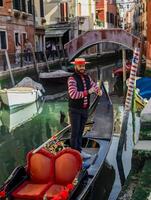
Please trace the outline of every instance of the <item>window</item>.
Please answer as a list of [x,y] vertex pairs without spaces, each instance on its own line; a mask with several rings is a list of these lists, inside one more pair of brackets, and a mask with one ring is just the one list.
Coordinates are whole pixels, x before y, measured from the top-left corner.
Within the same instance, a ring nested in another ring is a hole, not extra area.
[[3,6],[3,0],[0,0],[0,6]]
[[26,12],[26,0],[25,0],[20,1],[22,2],[22,9],[21,10],[25,12]]
[[27,38],[27,33],[22,33],[22,44],[25,44],[25,42]]
[[109,23],[110,22],[109,19],[109,14],[110,16],[109,12],[106,13],[107,17],[107,22]]
[[16,46],[19,42],[20,44],[20,34],[17,32],[15,32],[15,44]]
[[1,31],[0,29],[0,49],[7,49],[6,38],[6,32],[5,31]]
[[21,10],[21,1],[19,0],[13,0],[13,8],[17,10]]
[[61,20],[62,22],[67,21],[68,21],[68,6],[67,2],[62,2],[64,3],[60,3],[60,8]]
[[29,0],[27,1],[28,13],[32,14],[33,13],[33,9],[32,6],[33,8],[32,1],[33,0]]
[[110,23],[114,24],[114,17],[113,13],[110,13]]
[[44,17],[44,11],[43,0],[40,0],[40,16],[43,17]]
[[24,11],[22,12],[27,12],[32,14],[33,12],[32,13],[32,8],[33,4],[32,6],[32,0],[13,0],[13,8],[17,10]]

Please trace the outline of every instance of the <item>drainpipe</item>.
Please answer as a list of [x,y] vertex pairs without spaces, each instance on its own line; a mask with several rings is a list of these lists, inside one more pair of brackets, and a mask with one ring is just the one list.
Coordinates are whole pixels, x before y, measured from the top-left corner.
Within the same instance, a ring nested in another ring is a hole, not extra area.
[[107,0],[104,0],[104,28],[107,28]]
[[123,47],[122,52],[122,60],[123,64],[122,62],[123,68],[123,94],[125,98],[126,92],[126,51]]
[[35,24],[35,0],[32,0],[32,4],[33,18],[34,32],[34,48],[32,50],[34,65],[35,69],[38,76],[39,79],[39,71],[38,66],[35,55],[35,29],[36,31]]
[[[33,0],[32,3],[32,9],[33,15],[33,19],[34,33],[34,47],[35,47],[35,32],[36,28],[34,27],[36,26],[35,23],[36,25],[35,20],[35,0]],[[35,48],[34,48],[34,49],[35,49]]]

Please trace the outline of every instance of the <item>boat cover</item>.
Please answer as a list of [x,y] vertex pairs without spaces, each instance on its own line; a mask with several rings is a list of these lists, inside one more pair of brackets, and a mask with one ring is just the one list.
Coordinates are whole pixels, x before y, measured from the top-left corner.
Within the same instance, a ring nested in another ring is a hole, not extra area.
[[147,77],[141,77],[143,78],[138,78],[140,79],[136,80],[136,88],[140,89],[139,90],[140,97],[141,96],[144,98],[150,99],[151,95],[151,78]]
[[68,77],[72,75],[74,73],[67,72],[63,70],[55,70],[57,71],[48,72],[40,73],[39,78],[53,78],[51,79],[55,78]]
[[29,87],[40,90],[40,91],[45,92],[45,90],[42,85],[42,84],[36,82],[29,77],[26,77],[22,79],[19,83],[14,86],[17,87]]

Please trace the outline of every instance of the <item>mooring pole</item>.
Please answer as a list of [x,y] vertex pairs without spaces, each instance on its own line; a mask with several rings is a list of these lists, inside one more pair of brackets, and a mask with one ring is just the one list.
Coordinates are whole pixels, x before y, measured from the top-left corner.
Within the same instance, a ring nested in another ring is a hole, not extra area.
[[122,49],[122,56],[123,70],[123,92],[125,98],[126,92],[126,50],[124,49]]
[[8,67],[11,79],[12,85],[13,86],[15,86],[15,83],[12,71],[10,61],[8,56],[8,52],[5,50],[5,55]]

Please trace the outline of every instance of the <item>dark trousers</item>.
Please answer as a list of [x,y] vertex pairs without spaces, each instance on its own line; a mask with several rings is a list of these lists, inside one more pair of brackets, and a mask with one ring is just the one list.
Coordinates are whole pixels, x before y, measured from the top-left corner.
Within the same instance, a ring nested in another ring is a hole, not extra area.
[[70,144],[71,148],[75,149],[81,152],[82,144],[82,135],[84,130],[85,124],[87,120],[88,116],[88,111],[84,109],[70,109],[69,112],[70,121],[71,125],[71,135]]

